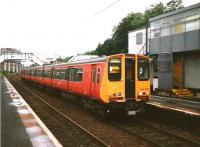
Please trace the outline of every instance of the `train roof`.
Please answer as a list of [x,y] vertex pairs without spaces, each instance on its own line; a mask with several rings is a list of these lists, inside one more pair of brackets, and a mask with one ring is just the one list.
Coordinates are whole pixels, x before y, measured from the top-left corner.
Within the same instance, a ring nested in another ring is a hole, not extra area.
[[73,65],[82,64],[93,63],[106,62],[108,57],[106,56],[102,57],[100,57],[89,59],[78,60],[76,61],[64,63],[57,64],[47,65],[45,65],[49,67],[54,66],[62,66],[66,65],[70,66]]
[[[114,54],[116,55],[106,56],[100,57],[89,59],[78,60],[73,62],[56,64],[47,65],[43,65],[46,67],[59,66],[64,66],[66,65],[71,66],[81,64],[88,64],[95,63],[106,62],[109,57],[120,56],[124,55],[129,56],[135,56],[135,54]],[[37,67],[26,67],[29,68],[39,68],[44,66],[39,66]],[[146,57],[143,55],[136,55],[140,57]]]

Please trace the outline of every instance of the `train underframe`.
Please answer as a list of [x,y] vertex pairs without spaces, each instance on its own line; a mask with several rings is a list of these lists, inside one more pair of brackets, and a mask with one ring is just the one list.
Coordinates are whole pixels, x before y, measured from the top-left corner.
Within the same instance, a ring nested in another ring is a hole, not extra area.
[[53,91],[57,93],[61,93],[63,97],[64,97],[68,99],[72,102],[76,104],[82,105],[86,108],[91,110],[94,112],[96,112],[101,115],[104,116],[123,114],[128,115],[136,115],[136,114],[145,112],[145,109],[146,101],[141,100],[140,102],[137,102],[133,99],[135,98],[126,100],[126,102],[114,102],[104,103],[94,98],[95,99],[89,98],[91,97],[86,97],[69,92],[63,91],[39,84],[30,82],[31,81],[23,80],[37,87],[42,88],[42,87],[49,91],[53,92]]
[[84,105],[84,107],[88,108],[94,111],[103,115],[116,115],[120,114],[131,115],[136,115],[136,114],[145,112],[146,101],[135,102],[134,99],[130,100],[128,100],[125,102],[111,102],[107,104],[101,102],[95,99],[86,98],[82,98],[82,101]]

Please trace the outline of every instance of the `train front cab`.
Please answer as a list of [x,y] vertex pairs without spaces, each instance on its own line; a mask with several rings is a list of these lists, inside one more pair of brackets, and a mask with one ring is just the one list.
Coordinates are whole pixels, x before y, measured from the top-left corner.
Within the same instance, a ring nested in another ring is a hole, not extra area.
[[103,101],[107,103],[109,107],[118,109],[121,108],[126,111],[129,115],[134,115],[138,112],[140,112],[144,110],[145,103],[149,100],[150,91],[149,66],[149,61],[148,57],[139,55],[133,55],[124,54],[120,55],[114,55],[109,57],[108,60],[107,68],[105,74],[105,76],[103,76],[101,88],[101,96],[103,99]]

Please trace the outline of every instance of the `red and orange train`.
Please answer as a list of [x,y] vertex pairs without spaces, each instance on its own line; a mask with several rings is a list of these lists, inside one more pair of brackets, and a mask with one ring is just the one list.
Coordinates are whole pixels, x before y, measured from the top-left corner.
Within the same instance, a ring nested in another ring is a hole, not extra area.
[[101,57],[93,59],[83,60],[67,63],[62,64],[48,65],[36,67],[30,67],[22,69],[21,74],[21,79],[29,81],[48,87],[56,89],[65,93],[71,93],[77,95],[80,101],[86,101],[90,104],[95,106],[92,108],[98,109],[100,108],[108,112],[111,110],[124,110],[130,114],[135,114],[143,109],[145,104],[149,99],[150,92],[149,67],[149,58],[145,56],[140,55],[126,54],[119,54],[105,57]]

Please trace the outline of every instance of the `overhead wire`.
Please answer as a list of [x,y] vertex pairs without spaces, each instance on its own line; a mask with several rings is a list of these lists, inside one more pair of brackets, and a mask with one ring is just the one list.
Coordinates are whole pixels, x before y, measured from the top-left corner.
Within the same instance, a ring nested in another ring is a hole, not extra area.
[[98,15],[111,7],[119,2],[121,0],[118,0],[116,1],[111,4],[110,4],[101,10],[96,13],[90,17],[89,18],[88,20],[90,20],[97,16]]

